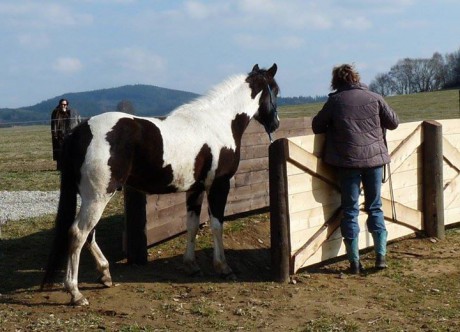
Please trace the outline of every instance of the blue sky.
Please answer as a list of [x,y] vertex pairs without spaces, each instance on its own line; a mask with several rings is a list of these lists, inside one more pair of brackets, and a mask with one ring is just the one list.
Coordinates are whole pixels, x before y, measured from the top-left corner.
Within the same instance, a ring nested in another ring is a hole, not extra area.
[[65,1],[1,0],[0,8],[0,107],[12,107],[29,106],[61,94],[116,87],[128,84],[148,84],[202,94],[232,74],[248,73],[257,62],[262,68],[278,63],[277,77],[282,97],[326,95],[329,91],[331,69],[335,65],[347,62],[355,64],[365,83],[370,83],[376,74],[387,72],[400,58],[429,58],[437,51],[443,55],[460,50],[460,25],[458,21],[460,0],[317,0],[216,0],[202,1],[156,0],[71,0]]

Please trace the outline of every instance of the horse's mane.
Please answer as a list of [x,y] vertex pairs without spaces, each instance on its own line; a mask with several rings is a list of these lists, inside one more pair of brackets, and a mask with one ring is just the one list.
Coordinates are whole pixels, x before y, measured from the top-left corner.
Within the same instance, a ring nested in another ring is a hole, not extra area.
[[212,88],[205,94],[185,104],[178,107],[171,112],[170,115],[181,113],[187,113],[191,111],[196,112],[200,110],[208,109],[214,107],[218,106],[237,91],[245,81],[246,75],[241,74],[232,76],[223,81]]

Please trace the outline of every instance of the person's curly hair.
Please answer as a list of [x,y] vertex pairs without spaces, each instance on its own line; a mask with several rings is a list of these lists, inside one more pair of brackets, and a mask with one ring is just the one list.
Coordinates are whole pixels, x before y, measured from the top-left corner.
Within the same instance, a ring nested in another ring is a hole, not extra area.
[[354,66],[349,64],[342,64],[344,65],[337,66],[333,68],[332,72],[331,89],[335,90],[348,85],[352,85],[360,83],[360,77],[359,73],[355,70]]

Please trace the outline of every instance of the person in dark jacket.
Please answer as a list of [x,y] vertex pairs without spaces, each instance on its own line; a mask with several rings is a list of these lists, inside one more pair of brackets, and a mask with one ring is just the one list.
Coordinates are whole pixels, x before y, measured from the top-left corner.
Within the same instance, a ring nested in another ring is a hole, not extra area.
[[57,107],[52,111],[51,118],[51,132],[52,136],[53,158],[57,164],[57,170],[60,170],[61,164],[61,160],[60,156],[63,143],[64,137],[70,133],[70,131],[80,123],[80,117],[77,111],[69,108],[69,104],[67,99],[61,99]]
[[400,123],[397,115],[379,94],[369,91],[366,85],[361,83],[359,74],[352,65],[344,64],[333,68],[332,75],[331,88],[336,91],[329,94],[328,99],[321,110],[312,120],[312,129],[315,134],[326,133],[325,147],[323,153],[324,162],[337,168],[341,192],[341,207],[343,211],[343,216],[341,222],[341,230],[350,266],[350,273],[359,274],[363,269],[359,259],[359,242],[358,238],[360,230],[358,222],[360,186],[363,186],[365,202],[364,207],[368,215],[367,222],[367,228],[372,234],[376,256],[375,268],[382,269],[387,267],[385,256],[386,254],[387,232],[384,221],[381,198],[381,188],[384,165],[390,163],[390,158],[385,139],[385,130],[395,130]]

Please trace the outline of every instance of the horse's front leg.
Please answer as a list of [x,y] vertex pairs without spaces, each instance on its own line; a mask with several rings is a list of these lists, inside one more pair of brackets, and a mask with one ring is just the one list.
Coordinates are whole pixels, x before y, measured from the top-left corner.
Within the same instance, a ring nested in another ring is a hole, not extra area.
[[210,223],[214,244],[213,263],[215,271],[223,277],[232,280],[236,279],[236,277],[229,265],[227,264],[224,251],[223,240],[223,226],[224,212],[230,187],[230,179],[225,178],[215,179],[209,190],[208,196]]
[[196,191],[188,191],[186,194],[187,220],[187,244],[183,259],[186,271],[192,275],[200,274],[201,272],[200,268],[196,262],[195,252],[196,242],[196,236],[199,228],[201,208],[204,194],[204,190],[198,190]]

